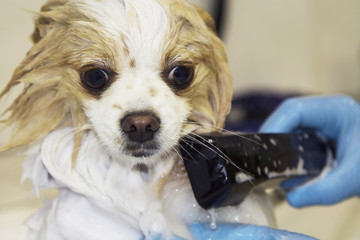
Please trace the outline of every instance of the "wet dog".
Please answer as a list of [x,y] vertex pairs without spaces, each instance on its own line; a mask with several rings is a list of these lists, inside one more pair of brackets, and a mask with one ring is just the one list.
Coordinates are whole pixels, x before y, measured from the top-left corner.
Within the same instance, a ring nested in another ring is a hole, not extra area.
[[195,221],[210,222],[211,217],[216,217],[217,221],[268,224],[272,222],[271,213],[264,195],[253,194],[239,206],[217,209],[212,215],[196,204],[178,149],[179,140],[190,133],[194,134],[221,130],[231,105],[232,81],[228,66],[225,47],[216,35],[214,22],[206,12],[184,0],[51,0],[37,13],[36,26],[32,38],[34,44],[0,96],[5,97],[16,86],[20,84],[23,90],[4,114],[3,124],[14,129],[13,135],[2,150],[28,144],[32,146],[24,166],[24,177],[31,180],[36,190],[52,187],[59,188],[59,195],[46,203],[28,222],[31,239],[139,239],[159,234],[166,238],[177,235],[191,240],[191,234],[187,226]]

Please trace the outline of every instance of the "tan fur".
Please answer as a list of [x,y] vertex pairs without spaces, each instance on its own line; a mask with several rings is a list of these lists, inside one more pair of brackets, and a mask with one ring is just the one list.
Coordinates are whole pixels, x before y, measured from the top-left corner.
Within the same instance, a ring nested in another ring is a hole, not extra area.
[[[176,17],[172,23],[176,27],[171,27],[175,30],[171,35],[174,39],[168,47],[168,59],[174,59],[173,55],[177,54],[181,48],[182,55],[176,60],[185,62],[191,61],[193,65],[197,65],[195,76],[195,81],[190,89],[182,95],[189,99],[193,108],[192,115],[190,119],[203,125],[201,131],[219,131],[223,126],[226,116],[229,112],[231,107],[232,91],[232,78],[227,63],[227,56],[225,47],[221,40],[216,36],[215,29],[215,25],[210,15],[198,7],[192,6],[192,8],[183,9],[184,1],[172,1],[169,7],[171,11]],[[204,101],[205,98],[210,101]]]
[[[88,96],[79,85],[79,80],[76,63],[81,63],[82,51],[82,46],[91,45],[81,38],[81,34],[77,34],[73,26],[69,25],[75,18],[79,23],[76,27],[84,27],[85,32],[82,34],[91,34],[88,30],[88,18],[80,13],[76,12],[72,4],[63,5],[66,1],[51,1],[41,9],[45,12],[38,13],[39,16],[36,22],[36,28],[32,37],[35,44],[30,50],[25,58],[22,62],[15,70],[13,76],[8,84],[1,94],[0,97],[4,97],[14,87],[19,84],[24,85],[24,89],[7,110],[3,114],[10,112],[10,117],[2,120],[6,127],[11,125],[15,130],[10,141],[0,149],[5,150],[26,144],[42,138],[51,131],[64,124],[71,124],[79,131],[75,140],[76,145],[80,144],[82,128],[87,122],[79,100]],[[68,19],[71,15],[74,19]],[[61,46],[61,51],[57,48]]]

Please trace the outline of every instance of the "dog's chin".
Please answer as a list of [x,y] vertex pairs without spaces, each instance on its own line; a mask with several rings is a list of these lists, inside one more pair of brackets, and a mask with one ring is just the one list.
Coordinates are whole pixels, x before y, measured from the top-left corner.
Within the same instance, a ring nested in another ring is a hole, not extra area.
[[152,156],[158,154],[160,150],[158,144],[155,142],[150,141],[150,142],[141,143],[129,142],[126,145],[124,151],[127,155],[138,158],[143,158]]

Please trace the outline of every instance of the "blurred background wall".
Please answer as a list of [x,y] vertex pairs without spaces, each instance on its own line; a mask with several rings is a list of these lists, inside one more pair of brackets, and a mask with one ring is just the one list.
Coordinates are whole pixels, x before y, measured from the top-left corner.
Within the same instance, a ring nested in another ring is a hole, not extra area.
[[[228,48],[230,66],[234,77],[235,95],[256,91],[269,91],[281,93],[322,94],[346,93],[358,98],[360,94],[360,1],[356,0],[227,0],[222,36]],[[315,207],[298,210],[293,209],[283,202],[276,207],[279,227],[312,235],[322,239],[360,239],[360,203],[358,199],[352,199],[331,207]],[[22,59],[31,45],[29,37],[33,29],[32,14],[28,10],[37,11],[46,0],[0,0],[0,89],[10,78],[13,70]],[[21,171],[21,158],[14,157],[14,153],[0,153],[0,239],[21,239],[27,230],[21,223],[42,203],[28,197],[29,187],[21,188],[19,182]],[[210,11],[214,11],[211,0],[193,0]],[[6,135],[0,135],[0,141],[4,139]]]
[[258,0],[229,0],[227,24],[226,22],[224,39],[228,47],[230,64],[235,81],[235,92],[241,92],[257,89],[269,89],[279,91],[299,91],[305,93],[347,93],[358,96],[360,92],[360,1],[356,0]]

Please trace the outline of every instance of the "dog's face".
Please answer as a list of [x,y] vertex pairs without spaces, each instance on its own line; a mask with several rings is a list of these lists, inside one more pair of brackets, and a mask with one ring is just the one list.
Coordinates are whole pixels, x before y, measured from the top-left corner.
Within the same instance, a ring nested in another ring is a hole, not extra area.
[[95,131],[100,141],[108,150],[112,157],[137,160],[146,157],[163,155],[173,151],[180,137],[192,131],[212,131],[220,129],[230,108],[232,85],[224,47],[214,32],[214,24],[208,14],[187,2],[182,0],[54,0],[48,2],[39,14],[33,36],[34,45],[14,74],[3,95],[19,83],[24,83],[24,91],[14,102],[10,109],[10,116],[7,120],[7,124],[16,123],[18,130],[5,148],[21,145],[43,137],[50,131],[66,124],[72,124],[76,130],[75,144],[80,144],[82,131],[90,129]]

